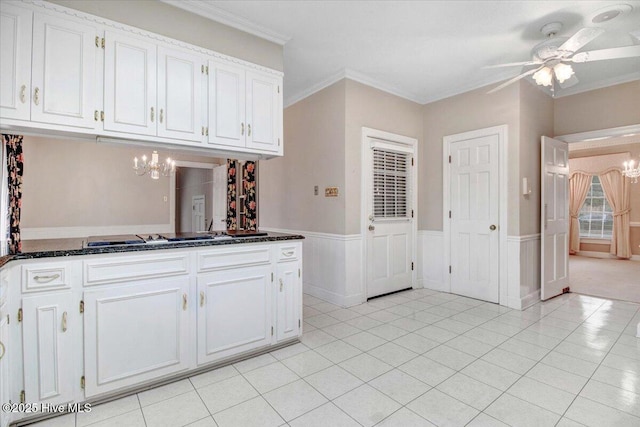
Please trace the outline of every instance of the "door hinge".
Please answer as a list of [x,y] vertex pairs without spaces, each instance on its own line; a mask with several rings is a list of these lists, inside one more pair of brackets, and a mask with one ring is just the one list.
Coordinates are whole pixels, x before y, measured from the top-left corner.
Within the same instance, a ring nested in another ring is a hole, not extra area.
[[201,73],[204,74],[205,72],[204,67],[205,69],[205,65],[201,65]]
[[205,129],[205,136],[208,136],[209,135],[209,131],[207,126]]
[[102,38],[101,41],[101,48],[104,49],[105,49],[105,38]]
[[414,218],[414,211],[412,208],[411,213],[411,218]]
[[451,220],[452,217],[452,213],[450,209],[449,211],[449,217]]
[[206,75],[209,75],[209,68],[208,64],[205,68],[205,71]]
[[277,93],[280,93],[280,87],[278,84],[277,89]]
[[271,336],[275,335],[274,334],[274,329],[272,325],[271,330]]
[[23,318],[23,309],[19,307],[17,315],[17,320],[18,322],[22,322]]
[[85,309],[84,302],[82,299],[79,304],[79,311],[81,314],[84,313]]
[[298,276],[300,279],[301,275],[301,269],[298,269]]
[[453,156],[449,155],[448,160],[448,161],[451,165],[452,161],[452,157]]
[[103,123],[104,121],[105,115],[103,110],[102,112],[101,110],[100,114],[100,118]]
[[414,166],[414,159],[412,156],[411,161],[411,166]]
[[98,48],[100,48],[100,38],[101,37],[97,36],[95,38],[95,46]]
[[281,144],[280,138],[278,138],[278,146],[282,145]]
[[81,375],[80,383],[81,389],[85,389],[86,382],[84,374],[82,377]]
[[20,402],[25,404],[26,400],[25,390],[21,390],[20,395]]
[[272,271],[271,276],[271,282],[275,281],[274,280],[274,274]]
[[298,323],[299,329],[301,326],[301,320],[300,318]]
[[7,324],[10,324],[10,316],[11,315],[7,314]]
[[413,272],[414,268],[414,262],[411,262],[411,269]]
[[449,269],[449,274],[453,273],[452,272],[452,267],[450,264]]

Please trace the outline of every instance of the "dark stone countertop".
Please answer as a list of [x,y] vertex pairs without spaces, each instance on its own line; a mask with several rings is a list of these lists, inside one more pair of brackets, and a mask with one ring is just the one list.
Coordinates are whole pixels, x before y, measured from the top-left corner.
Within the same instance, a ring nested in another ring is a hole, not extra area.
[[140,252],[171,249],[212,247],[217,246],[293,240],[302,240],[305,236],[269,232],[267,236],[245,237],[215,240],[181,242],[157,244],[146,244],[123,246],[89,247],[83,248],[83,239],[58,239],[36,240],[26,240],[22,242],[22,253],[0,257],[0,267],[13,260],[35,259],[42,258],[118,253]]

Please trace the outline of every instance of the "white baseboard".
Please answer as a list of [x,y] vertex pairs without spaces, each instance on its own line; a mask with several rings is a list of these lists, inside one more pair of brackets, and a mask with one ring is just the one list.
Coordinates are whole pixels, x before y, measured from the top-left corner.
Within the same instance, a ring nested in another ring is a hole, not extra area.
[[[616,257],[607,252],[585,251],[580,251],[573,255],[575,256],[588,257],[592,258],[605,259],[617,260],[620,259]],[[640,255],[632,255],[630,260],[635,261],[640,261]]]
[[113,235],[144,233],[144,234],[161,233],[174,233],[173,225],[168,224],[135,225],[113,226],[91,226],[69,227],[61,227],[21,228],[21,240],[47,239],[76,238],[84,238],[90,236]]

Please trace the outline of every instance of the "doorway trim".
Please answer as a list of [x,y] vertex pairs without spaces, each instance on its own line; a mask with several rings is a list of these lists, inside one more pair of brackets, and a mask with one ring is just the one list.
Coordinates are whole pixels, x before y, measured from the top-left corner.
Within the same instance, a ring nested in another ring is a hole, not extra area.
[[413,210],[412,231],[412,240],[411,244],[412,252],[412,261],[415,267],[412,271],[411,280],[411,287],[415,288],[417,281],[417,259],[418,205],[417,201],[418,185],[418,161],[419,155],[418,144],[418,140],[414,138],[366,127],[361,127],[361,198],[360,202],[361,208],[360,220],[361,238],[361,252],[362,256],[360,277],[362,285],[361,289],[362,295],[362,302],[367,302],[367,245],[366,241],[367,237],[368,225],[366,218],[368,217],[367,209],[368,207],[367,198],[371,189],[372,171],[365,166],[372,162],[372,150],[367,149],[367,143],[371,138],[405,146],[411,147],[414,164],[413,163],[411,178],[411,206]]
[[451,291],[451,276],[448,269],[451,264],[451,256],[450,252],[451,240],[449,217],[449,212],[451,208],[450,191],[450,168],[449,159],[451,143],[458,141],[494,135],[498,135],[499,165],[499,249],[499,274],[498,278],[499,294],[499,305],[508,305],[508,253],[507,246],[508,222],[508,124],[496,126],[450,135],[443,137],[443,158],[442,162],[443,178],[443,227],[444,257],[443,274],[446,293]]
[[[172,230],[176,230],[175,229],[176,204],[177,200],[175,196],[176,194],[176,173],[172,173],[170,177],[170,195],[169,199],[170,203],[170,226]],[[181,167],[209,169],[213,170],[216,166],[221,166],[217,163],[209,163],[188,161],[180,160],[176,160],[175,163],[176,168]],[[213,193],[209,196],[213,197]]]

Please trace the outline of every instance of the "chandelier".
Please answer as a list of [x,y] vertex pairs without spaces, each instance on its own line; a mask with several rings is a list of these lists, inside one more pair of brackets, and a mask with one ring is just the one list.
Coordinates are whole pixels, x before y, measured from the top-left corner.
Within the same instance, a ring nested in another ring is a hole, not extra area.
[[640,162],[636,166],[633,160],[625,161],[623,164],[624,167],[622,173],[623,175],[632,179],[632,183],[638,183],[638,177],[640,177]]
[[569,79],[574,73],[574,71],[570,65],[559,62],[551,68],[548,65],[542,68],[533,74],[533,78],[538,85],[547,86],[551,86],[553,81],[553,75],[561,83]]
[[137,157],[134,158],[134,166],[133,168],[138,176],[142,176],[146,174],[149,174],[151,178],[156,180],[159,179],[160,175],[165,176],[171,175],[175,170],[175,162],[169,158],[163,163],[159,163],[157,150],[152,152],[151,161],[148,161],[146,155],[143,155],[140,163]]

